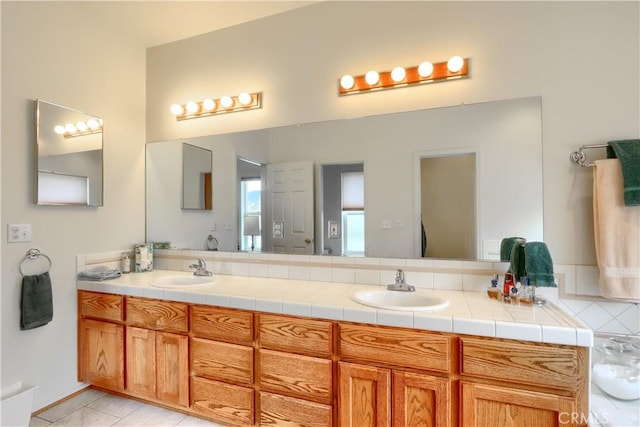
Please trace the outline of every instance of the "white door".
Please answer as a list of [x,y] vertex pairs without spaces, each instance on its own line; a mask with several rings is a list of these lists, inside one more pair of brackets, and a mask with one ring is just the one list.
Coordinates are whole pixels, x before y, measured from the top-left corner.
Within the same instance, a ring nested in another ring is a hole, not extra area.
[[265,231],[266,243],[266,251],[280,253],[313,254],[314,246],[314,211],[313,178],[313,163],[309,161],[301,161],[287,163],[267,164]]

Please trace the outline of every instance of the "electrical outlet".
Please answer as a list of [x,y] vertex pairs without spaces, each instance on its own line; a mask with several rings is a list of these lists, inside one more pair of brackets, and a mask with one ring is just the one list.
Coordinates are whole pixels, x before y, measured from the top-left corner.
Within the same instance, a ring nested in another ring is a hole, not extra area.
[[32,233],[31,224],[8,224],[7,239],[8,243],[19,242],[27,242],[31,241],[32,237]]
[[401,220],[397,220],[396,223],[396,229],[401,230],[403,229],[403,221]]
[[386,219],[382,219],[384,220],[381,220],[381,229],[387,230],[391,229],[391,221]]
[[216,224],[215,222],[210,225],[210,231],[217,231],[217,222]]

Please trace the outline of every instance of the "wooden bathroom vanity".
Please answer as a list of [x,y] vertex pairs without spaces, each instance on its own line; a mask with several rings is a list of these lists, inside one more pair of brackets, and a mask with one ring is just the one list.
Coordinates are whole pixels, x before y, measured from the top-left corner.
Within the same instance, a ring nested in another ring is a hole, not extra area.
[[79,380],[99,388],[138,398],[227,425],[348,426],[519,426],[586,425],[588,418],[589,347],[583,347],[376,325],[119,294],[115,288],[113,293],[78,290],[78,348]]

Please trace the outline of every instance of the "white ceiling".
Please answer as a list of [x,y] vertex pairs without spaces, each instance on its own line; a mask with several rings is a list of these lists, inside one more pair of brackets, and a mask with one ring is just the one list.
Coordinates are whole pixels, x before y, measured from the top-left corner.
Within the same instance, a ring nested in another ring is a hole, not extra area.
[[225,1],[126,1],[109,0],[105,1],[77,1],[73,4],[94,17],[106,21],[109,26],[118,30],[147,47],[151,47],[206,33],[316,3],[312,1],[272,1],[268,0],[248,1],[241,0]]

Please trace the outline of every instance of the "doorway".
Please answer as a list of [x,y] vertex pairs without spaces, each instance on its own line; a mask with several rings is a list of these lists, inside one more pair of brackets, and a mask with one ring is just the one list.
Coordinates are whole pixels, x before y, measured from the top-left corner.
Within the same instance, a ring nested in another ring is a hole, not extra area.
[[321,168],[321,213],[322,221],[320,234],[322,238],[320,247],[323,254],[332,255],[365,256],[365,216],[364,193],[364,163],[334,164],[324,164]]
[[465,259],[476,259],[476,153],[458,153],[454,154],[431,156],[425,155],[420,157],[420,202],[421,222],[420,226],[421,256],[432,258]]

